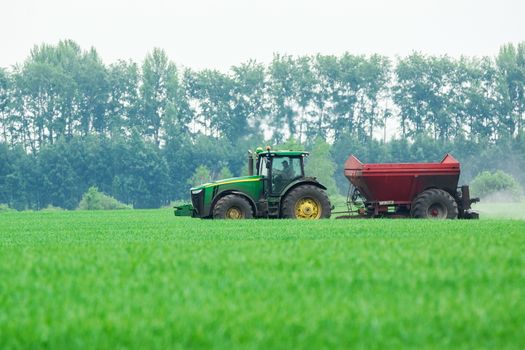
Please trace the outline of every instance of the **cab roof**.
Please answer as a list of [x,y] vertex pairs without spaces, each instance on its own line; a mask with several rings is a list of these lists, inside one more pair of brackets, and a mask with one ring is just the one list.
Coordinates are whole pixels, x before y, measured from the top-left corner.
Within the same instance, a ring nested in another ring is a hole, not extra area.
[[258,149],[257,149],[255,153],[259,155],[260,154],[265,154],[269,152],[272,156],[297,156],[297,157],[301,156],[305,156],[309,155],[309,152],[304,151],[284,150],[263,150],[260,148]]

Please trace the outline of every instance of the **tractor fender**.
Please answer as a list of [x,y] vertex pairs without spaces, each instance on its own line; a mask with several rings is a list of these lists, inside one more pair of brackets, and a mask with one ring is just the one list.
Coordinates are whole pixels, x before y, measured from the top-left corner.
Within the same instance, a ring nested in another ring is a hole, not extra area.
[[255,217],[257,213],[257,208],[254,200],[247,194],[243,192],[234,190],[226,190],[217,194],[213,200],[211,205],[210,208],[209,215],[211,215],[214,207],[217,201],[223,197],[227,195],[233,194],[238,195],[246,199],[247,199],[251,206]]
[[282,201],[290,191],[299,186],[306,185],[304,184],[312,185],[324,190],[328,189],[323,185],[316,181],[312,179],[303,179],[291,183],[286,187],[285,188],[282,193],[281,200]]

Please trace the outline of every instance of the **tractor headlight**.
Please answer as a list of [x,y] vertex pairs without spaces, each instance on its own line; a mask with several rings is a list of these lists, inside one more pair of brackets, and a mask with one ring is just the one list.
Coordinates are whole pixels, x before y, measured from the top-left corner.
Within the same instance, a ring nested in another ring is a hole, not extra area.
[[203,189],[196,189],[198,190],[193,190],[191,191],[192,195],[196,195],[202,192]]

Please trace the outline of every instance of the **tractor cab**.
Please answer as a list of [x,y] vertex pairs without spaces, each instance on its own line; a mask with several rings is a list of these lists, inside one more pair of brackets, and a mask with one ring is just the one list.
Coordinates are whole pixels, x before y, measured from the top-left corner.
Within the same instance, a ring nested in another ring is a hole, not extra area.
[[[269,151],[263,152],[261,148],[256,151],[256,175],[260,176],[266,180],[266,191],[268,195],[281,195],[285,188],[294,181],[305,177],[304,166],[304,158],[308,156],[308,152],[298,151]],[[249,168],[252,175],[253,173],[253,168]]]

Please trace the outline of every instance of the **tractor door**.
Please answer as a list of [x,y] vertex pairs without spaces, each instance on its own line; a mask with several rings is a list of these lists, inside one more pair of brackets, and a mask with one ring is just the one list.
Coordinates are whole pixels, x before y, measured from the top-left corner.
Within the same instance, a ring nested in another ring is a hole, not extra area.
[[271,159],[270,157],[265,155],[260,155],[257,161],[257,175],[262,176],[263,178],[263,192],[265,197],[267,197],[270,192],[271,183],[270,179],[271,165]]

